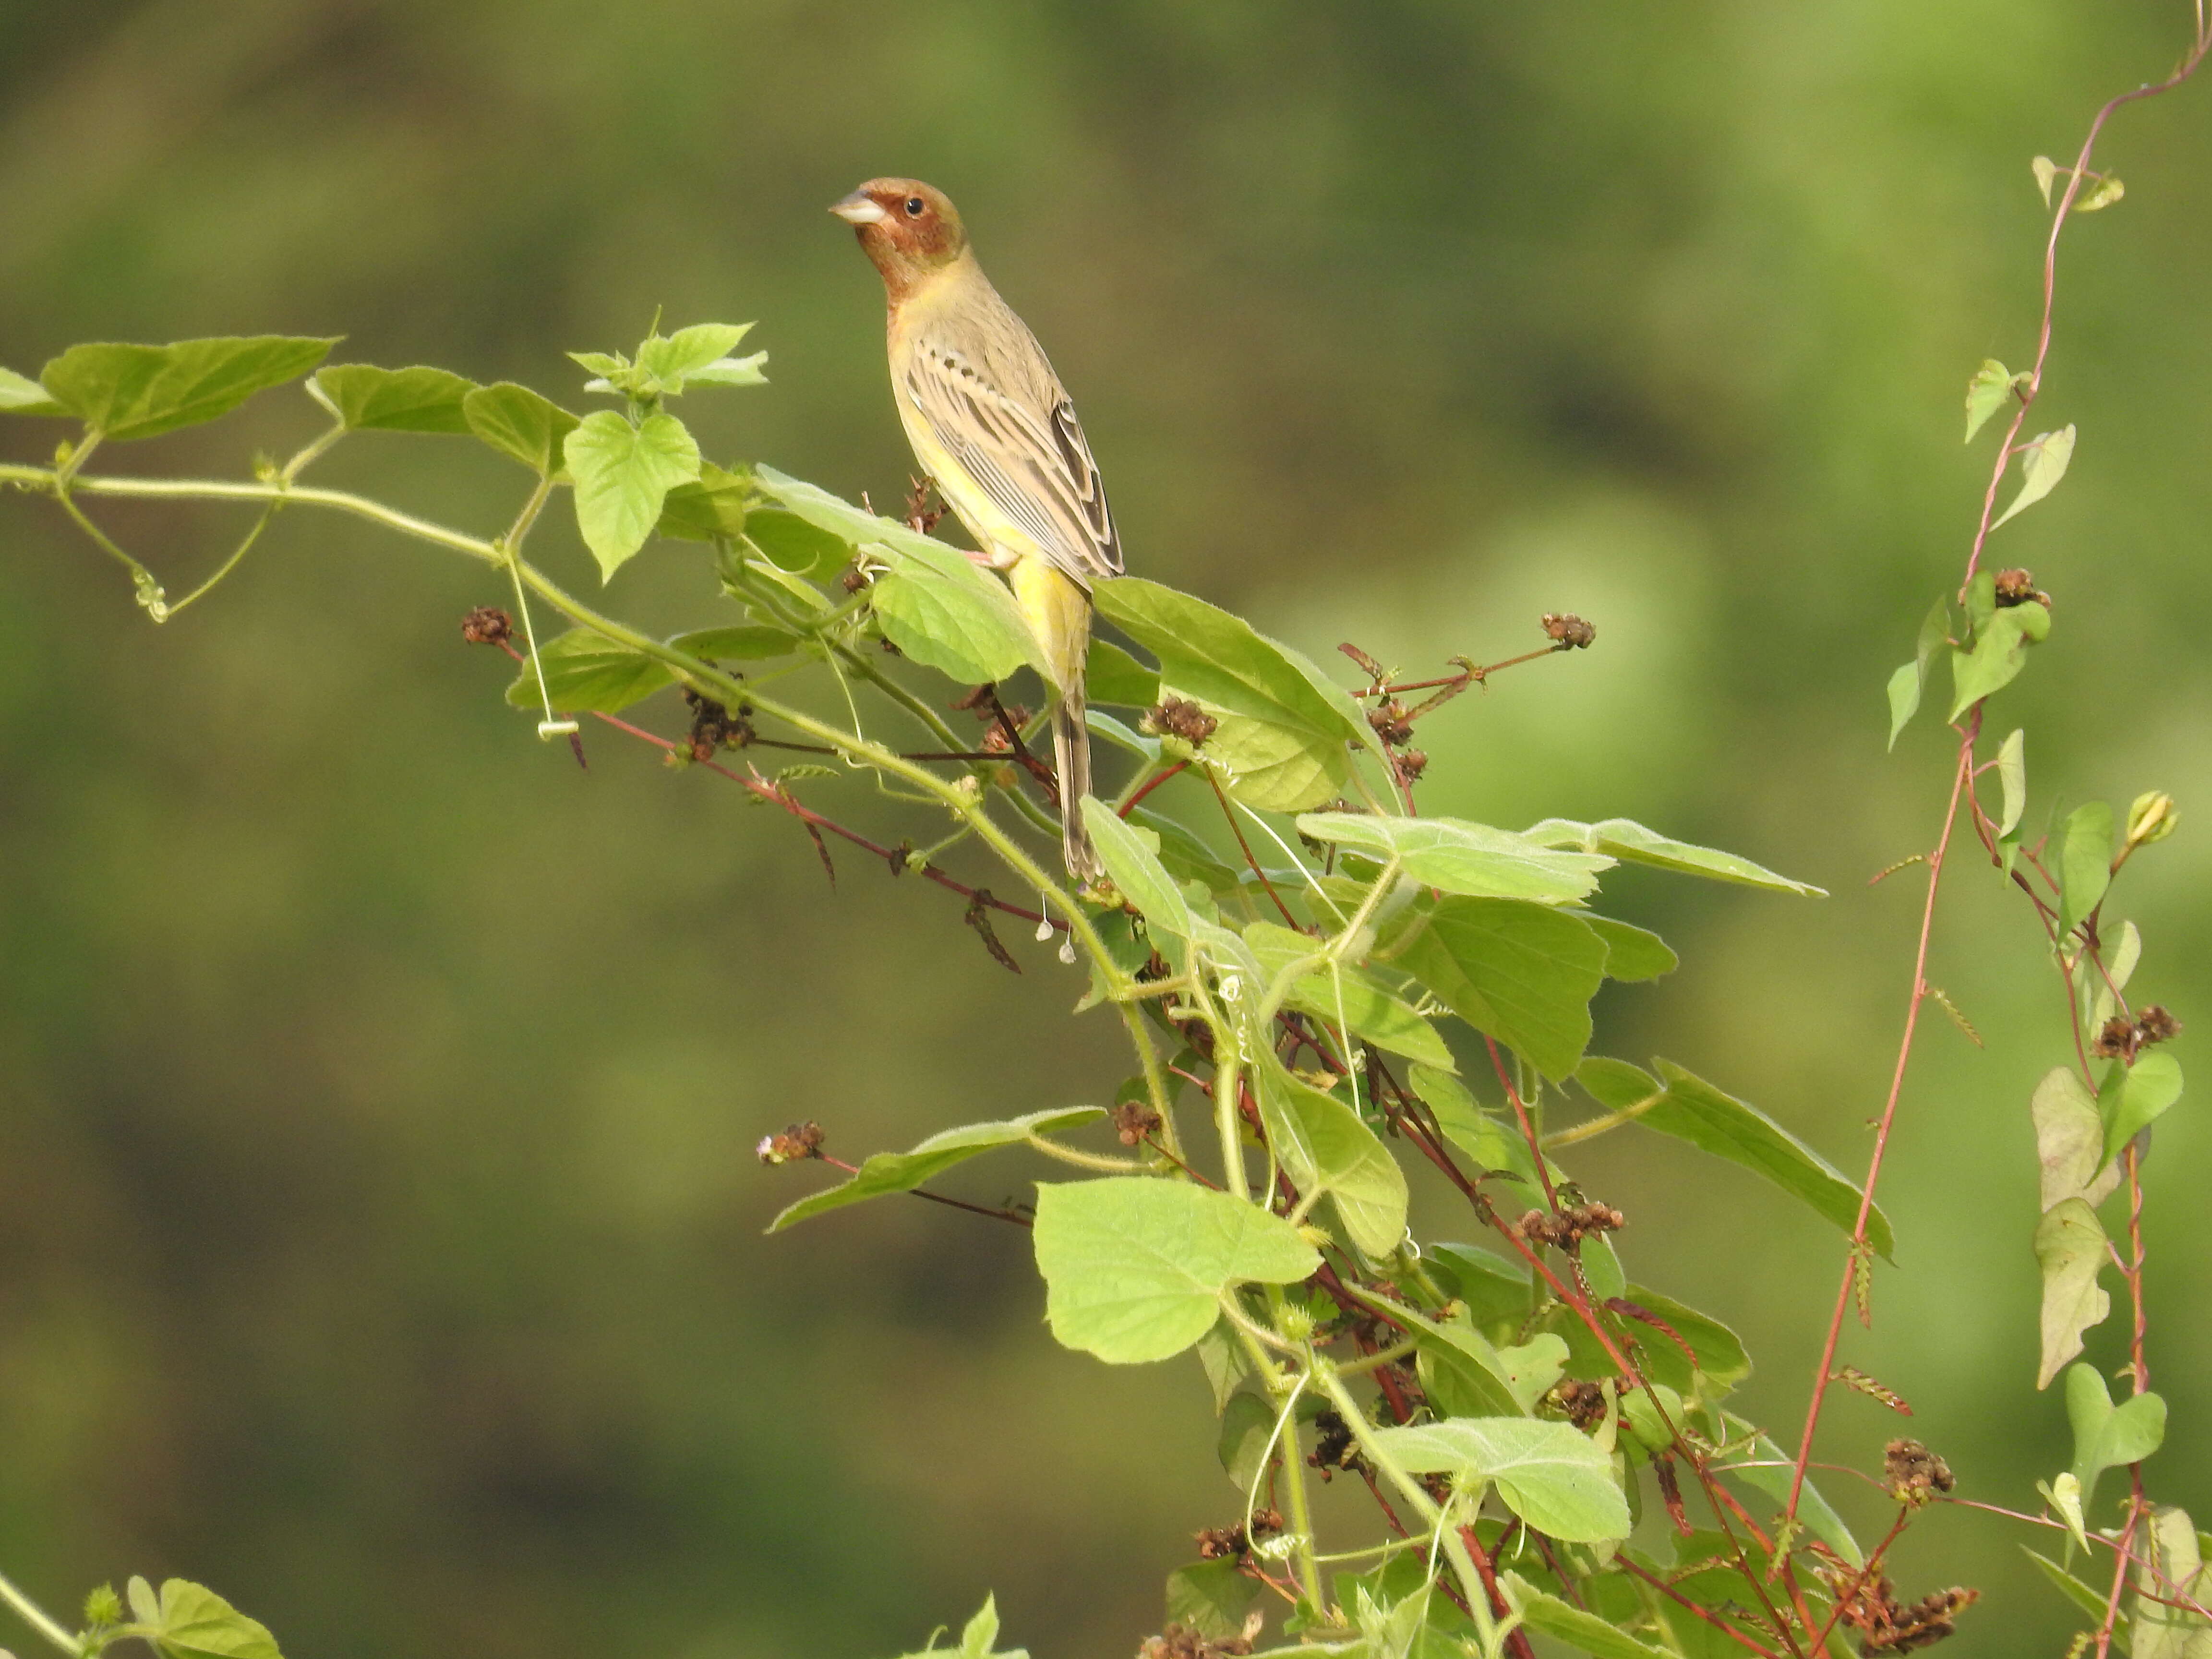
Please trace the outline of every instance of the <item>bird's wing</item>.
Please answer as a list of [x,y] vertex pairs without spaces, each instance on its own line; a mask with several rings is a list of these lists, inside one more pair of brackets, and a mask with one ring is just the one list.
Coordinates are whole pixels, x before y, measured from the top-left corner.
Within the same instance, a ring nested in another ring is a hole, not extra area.
[[908,402],[933,434],[1001,515],[1027,535],[1053,563],[1080,585],[1122,574],[1122,559],[1103,484],[1072,404],[1062,394],[1042,418],[992,385],[966,354],[926,337],[915,342],[903,379]]

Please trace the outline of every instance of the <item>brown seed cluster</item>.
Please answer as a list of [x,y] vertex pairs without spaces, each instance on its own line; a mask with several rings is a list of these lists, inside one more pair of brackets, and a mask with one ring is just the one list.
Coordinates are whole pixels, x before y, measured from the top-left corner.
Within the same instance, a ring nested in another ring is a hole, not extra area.
[[481,606],[470,611],[464,618],[461,629],[465,642],[479,645],[502,645],[512,640],[513,624],[508,613],[496,607]]
[[1896,1601],[1890,1579],[1877,1573],[1844,1601],[1838,1612],[1841,1623],[1861,1632],[1861,1653],[1903,1653],[1938,1642],[1955,1633],[1955,1614],[1978,1599],[1979,1590],[1957,1587],[1936,1592],[1907,1607]]
[[1146,1102],[1133,1100],[1121,1103],[1114,1108],[1111,1116],[1119,1140],[1126,1146],[1134,1147],[1160,1127],[1164,1120]]
[[1256,1612],[1247,1620],[1246,1634],[1237,1638],[1207,1638],[1197,1631],[1170,1622],[1163,1635],[1147,1638],[1139,1650],[1138,1659],[1219,1659],[1251,1654],[1261,1620]]
[[1370,1467],[1358,1449],[1353,1432],[1340,1415],[1331,1409],[1316,1413],[1314,1422],[1317,1435],[1315,1449],[1307,1457],[1307,1463],[1319,1470],[1325,1483],[1339,1469],[1361,1474]]
[[1242,1523],[1229,1527],[1201,1528],[1194,1536],[1201,1559],[1241,1559],[1249,1553],[1253,1542],[1282,1533],[1285,1522],[1279,1510],[1271,1508],[1255,1510],[1250,1518],[1249,1530]]
[[2177,1037],[2182,1030],[2181,1024],[2161,1005],[2148,1005],[2132,1021],[2118,1014],[2106,1021],[2092,1042],[2091,1053],[2100,1058],[2120,1058],[2132,1062],[2139,1049]]
[[745,709],[733,714],[722,704],[685,686],[681,694],[693,714],[688,738],[689,754],[695,762],[705,762],[723,748],[742,748],[753,740],[754,731]]
[[2025,568],[2013,568],[2000,571],[1994,578],[1994,599],[1997,608],[2008,608],[2033,601],[2049,608],[2051,602],[2048,594],[2036,588],[2032,574]]
[[1386,697],[1366,714],[1369,724],[1386,745],[1395,748],[1409,743],[1413,734],[1413,725],[1403,703],[1395,697]]
[[1953,1491],[1955,1479],[1945,1461],[1917,1439],[1900,1437],[1891,1440],[1885,1448],[1884,1468],[1886,1489],[1899,1502],[1923,1505],[1937,1495]]
[[1626,1225],[1626,1218],[1623,1212],[1602,1203],[1591,1202],[1570,1206],[1555,1213],[1530,1209],[1517,1224],[1522,1235],[1529,1241],[1564,1248],[1577,1244],[1587,1236],[1613,1231]]
[[810,1121],[788,1126],[783,1132],[765,1136],[756,1146],[756,1154],[765,1165],[775,1166],[794,1161],[818,1158],[826,1135],[819,1123]]
[[1568,1379],[1558,1383],[1547,1398],[1547,1402],[1559,1408],[1576,1427],[1588,1430],[1604,1418],[1606,1409],[1605,1392],[1601,1382]]
[[1595,635],[1595,625],[1576,615],[1546,613],[1540,619],[1544,633],[1556,642],[1559,649],[1587,648],[1594,643]]
[[1139,718],[1139,729],[1150,735],[1177,738],[1194,750],[1201,746],[1218,729],[1218,720],[1205,713],[1196,703],[1187,699],[1167,697]]

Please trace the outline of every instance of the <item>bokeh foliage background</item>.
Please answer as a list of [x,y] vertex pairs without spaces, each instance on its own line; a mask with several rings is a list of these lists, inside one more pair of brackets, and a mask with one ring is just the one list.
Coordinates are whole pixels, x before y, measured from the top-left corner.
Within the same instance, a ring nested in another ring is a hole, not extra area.
[[[563,349],[624,345],[651,318],[758,319],[775,385],[686,409],[712,450],[895,500],[908,463],[883,382],[877,282],[822,205],[869,173],[911,171],[946,186],[1079,398],[1138,570],[1223,602],[1320,656],[1344,637],[1408,665],[1527,647],[1541,609],[1592,617],[1597,649],[1515,672],[1431,724],[1426,806],[1504,823],[1622,812],[1834,889],[1814,904],[1623,874],[1612,890],[1685,956],[1671,981],[1606,993],[1600,1048],[1680,1059],[1860,1168],[1908,981],[1914,883],[1863,884],[1931,832],[1945,770],[1930,722],[1884,757],[1881,684],[1962,557],[1987,459],[1958,446],[1960,392],[1982,356],[2027,356],[2043,216],[2027,160],[2071,149],[2102,98],[2165,70],[2186,27],[2176,3],[1330,3],[477,0],[9,0],[0,11],[0,360],[27,371],[78,338],[345,331],[340,357],[524,379],[575,401]],[[1115,1372],[1051,1346],[1022,1236],[915,1203],[882,1202],[768,1241],[759,1227],[811,1178],[750,1160],[761,1132],[811,1115],[851,1157],[955,1122],[1105,1097],[1123,1067],[1109,1018],[1066,1018],[1077,981],[1024,940],[1019,981],[989,963],[945,895],[848,860],[833,896],[794,825],[600,738],[585,775],[499,701],[505,665],[457,641],[460,611],[501,594],[461,561],[298,513],[208,605],[156,630],[112,565],[21,500],[0,515],[0,1561],[53,1605],[114,1574],[189,1572],[272,1624],[292,1654],[891,1654],[997,1588],[1011,1638],[1043,1655],[1123,1652],[1158,1621],[1158,1578],[1230,1504],[1194,1366]],[[2202,644],[2212,87],[2127,112],[2104,149],[2129,196],[2069,234],[2047,422],[2082,431],[2066,485],[1996,542],[2054,593],[2058,626],[1992,720],[2027,724],[2034,809],[2166,787],[2196,820],[2129,871],[2118,905],[2146,929],[2145,994],[2212,1019],[2212,663]],[[1905,1395],[1972,1495],[2018,1505],[2064,1455],[2063,1407],[2036,1395],[2030,1084],[2064,1053],[2063,1010],[2026,915],[1962,864],[1932,972],[1990,1041],[1929,1030],[1886,1190],[1902,1245],[1851,1357]],[[1801,1404],[1839,1241],[1774,1194],[1653,1137],[1594,1146],[1587,1185],[1630,1211],[1629,1269],[1736,1324],[1760,1360],[1748,1399],[1785,1426]],[[2212,1511],[2205,1131],[2185,1102],[2149,1163],[2154,1381],[2175,1407],[2160,1494]],[[1951,1510],[1917,1530],[1899,1588],[1984,1585],[1956,1652],[2055,1650],[2072,1626],[1994,1521]],[[331,478],[489,530],[513,511],[522,475],[470,445],[364,438],[328,463]],[[163,469],[230,470],[314,424],[295,392],[164,445]],[[669,627],[715,610],[697,550],[668,546],[621,574],[612,608]],[[238,526],[167,507],[107,516],[179,588]],[[1827,1451],[1865,1466],[1899,1420],[1844,1394]],[[814,785],[821,804],[890,824],[860,787]],[[1030,1172],[979,1164],[967,1189],[996,1199]],[[54,428],[17,423],[0,444],[30,459]]]

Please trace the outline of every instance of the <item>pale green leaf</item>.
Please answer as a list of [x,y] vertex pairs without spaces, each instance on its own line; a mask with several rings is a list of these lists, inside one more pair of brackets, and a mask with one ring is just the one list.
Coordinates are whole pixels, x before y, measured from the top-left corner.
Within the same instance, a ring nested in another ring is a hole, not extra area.
[[[1310,969],[1289,984],[1284,1005],[1343,1027],[1377,1047],[1442,1070],[1456,1069],[1451,1053],[1430,1023],[1415,1013],[1412,1006],[1363,969],[1340,963]],[[1258,920],[1244,927],[1244,936],[1271,984],[1291,964],[1312,958],[1322,948],[1322,941],[1275,923]]]
[[2070,1366],[2067,1377],[2067,1405],[2076,1455],[2070,1472],[2080,1486],[2081,1505],[2085,1513],[2092,1510],[2096,1484],[2105,1471],[2146,1460],[2162,1445],[2167,1411],[2162,1397],[2152,1393],[2137,1394],[2114,1406],[2102,1374],[2086,1362]]
[[698,477],[702,462],[696,441],[675,416],[656,412],[635,427],[621,414],[605,410],[588,416],[564,441],[563,452],[574,484],[579,529],[606,580],[641,549],[659,520],[664,501],[671,488]]
[[316,372],[312,383],[349,430],[386,430],[428,434],[466,434],[471,430],[463,407],[466,396],[477,389],[476,383],[444,369],[421,366],[394,370],[362,364],[326,366]]
[[1512,1418],[1462,1419],[1376,1431],[1376,1440],[1385,1453],[1412,1473],[1449,1473],[1457,1483],[1489,1482],[1510,1510],[1535,1530],[1570,1542],[1599,1543],[1626,1538],[1632,1522],[1608,1455],[1582,1432],[1564,1422]]
[[2010,836],[2021,821],[2026,805],[2026,776],[2024,747],[2024,730],[2016,729],[2005,738],[1998,751],[1997,766],[2001,788],[2001,815],[1999,832],[2001,837]]
[[[1758,1432],[1745,1420],[1729,1413],[1725,1419],[1733,1437],[1753,1434],[1747,1461],[1751,1466],[1729,1469],[1737,1479],[1784,1507],[1790,1504],[1795,1461],[1764,1432]],[[1808,1475],[1797,1493],[1797,1514],[1808,1530],[1853,1566],[1864,1565],[1865,1553],[1842,1519]]]
[[2199,1537],[2187,1512],[2176,1506],[2160,1505],[2153,1510],[2144,1534],[2148,1560],[2136,1575],[2137,1591],[2132,1636],[2133,1659],[2212,1659],[2212,1625],[2201,1614],[2172,1605],[2177,1591],[2204,1606],[2212,1592],[2212,1572],[2203,1563]]
[[1607,1620],[1538,1589],[1509,1568],[1498,1576],[1509,1604],[1521,1614],[1524,1626],[1601,1659],[1674,1659],[1669,1650],[1648,1644],[1624,1632]]
[[1582,899],[1597,889],[1597,872],[1610,866],[1614,860],[1596,854],[1554,851],[1517,834],[1451,818],[1419,818],[1327,812],[1299,817],[1297,828],[1308,837],[1370,854],[1379,863],[1396,856],[1407,877],[1443,891],[1480,897],[1523,898],[1547,903]]
[[1168,1576],[1165,1589],[1165,1620],[1213,1641],[1239,1638],[1249,1607],[1261,1589],[1257,1581],[1242,1571],[1240,1563],[1231,1556],[1183,1565]]
[[957,1127],[932,1135],[907,1152],[872,1154],[848,1180],[794,1203],[777,1216],[766,1231],[771,1234],[819,1214],[876,1196],[908,1191],[945,1170],[983,1152],[1079,1127],[1104,1116],[1102,1108],[1085,1107],[1044,1109],[1012,1119]]
[[1988,358],[1971,378],[1966,396],[1966,441],[1970,442],[1978,430],[2008,401],[2014,384],[2014,376],[2002,362]]
[[[2100,1626],[2106,1613],[2107,1596],[2105,1591],[2094,1589],[2056,1563],[2022,1544],[2021,1549],[2036,1565],[2045,1579],[2079,1610]],[[2112,1649],[2124,1656],[2130,1654],[2131,1644],[2128,1632],[2124,1628],[2114,1631]]]
[[219,1595],[189,1581],[172,1577],[161,1584],[156,1618],[151,1621],[150,1640],[165,1659],[280,1659],[278,1647],[267,1627],[239,1612]]
[[1680,959],[1658,935],[1632,925],[1606,917],[1583,913],[1580,919],[1596,933],[1607,947],[1605,976],[1625,983],[1651,981],[1675,969]]
[[[755,507],[747,512],[743,532],[757,551],[782,571],[802,577],[819,578],[830,574],[851,558],[854,549],[840,536],[786,508]],[[874,595],[880,611],[882,595]]]
[[1085,681],[1090,702],[1142,708],[1151,708],[1160,701],[1160,677],[1158,670],[1147,667],[1123,648],[1109,641],[1094,637],[1089,647]]
[[1939,594],[1924,617],[1916,641],[1915,659],[1899,667],[1892,676],[1887,689],[1891,715],[1888,744],[1892,750],[1902,729],[1917,712],[1931,663],[1948,637],[1949,599]]
[[1449,896],[1422,901],[1421,921],[1397,947],[1397,965],[1413,974],[1467,1023],[1512,1048],[1552,1079],[1562,1079],[1573,1070],[1589,1042],[1592,1030],[1589,1006],[1604,977],[1608,946],[1581,917],[1526,901]]
[[2115,1189],[2120,1176],[2117,1167],[2108,1167],[2104,1153],[2105,1129],[2097,1104],[2073,1068],[2061,1065],[2047,1073],[2035,1089],[2030,1105],[2040,1168],[2040,1210],[2047,1211],[2065,1200],[2082,1200],[2093,1209]]
[[2107,1107],[2100,1093],[2100,1109],[2107,1110],[2102,1150],[2104,1161],[2112,1163],[2131,1139],[2178,1101],[2183,1091],[2183,1076],[2179,1062],[2172,1054],[2161,1050],[2142,1054],[2130,1067],[2116,1062],[2108,1091],[2114,1097]]
[[753,325],[707,324],[687,326],[665,337],[656,335],[643,342],[639,349],[635,364],[668,396],[681,392],[686,378],[708,378],[703,372],[724,358],[743,338]]
[[[2066,1198],[2053,1205],[2039,1219],[2033,1236],[2033,1248],[2041,1274],[2040,1359],[2036,1387],[2045,1388],[2062,1367],[2082,1351],[2082,1332],[2102,1322],[2110,1312],[2110,1298],[2098,1282],[2099,1273],[2107,1260],[2107,1237],[2094,1210],[2081,1198]],[[2086,1488],[2094,1474],[2082,1479]]]
[[1238,1492],[1249,1494],[1255,1488],[1269,1456],[1279,1456],[1282,1449],[1273,1432],[1280,1413],[1275,1406],[1258,1394],[1242,1392],[1230,1396],[1222,1409],[1216,1452],[1225,1473]]
[[746,661],[766,660],[795,653],[801,647],[798,638],[780,629],[757,624],[743,624],[700,630],[674,636],[668,644],[684,653],[707,661]]
[[337,343],[337,337],[261,337],[198,338],[161,346],[103,343],[75,345],[46,363],[39,378],[55,403],[110,440],[141,439],[217,418],[262,390],[296,378],[315,367]]
[[1992,531],[2049,495],[2067,472],[2075,443],[2075,428],[2072,423],[2056,432],[2041,434],[2021,447],[2022,484],[2009,506],[1990,525]]
[[665,498],[655,533],[662,537],[696,541],[733,540],[747,531],[747,506],[754,493],[749,477],[702,462],[697,479],[672,487]]
[[1546,847],[1579,847],[1584,851],[1673,872],[1807,896],[1826,896],[1824,890],[1778,875],[1741,856],[1668,838],[1630,820],[1613,819],[1589,825],[1561,819],[1547,819],[1524,832],[1527,838]]
[[2114,848],[2114,816],[2110,803],[2092,800],[2075,808],[2066,818],[2059,863],[2061,893],[2058,932],[2063,939],[2098,907],[2109,886]]
[[1253,1079],[1270,1147],[1293,1183],[1302,1190],[1326,1192],[1352,1243],[1369,1257],[1387,1257],[1404,1238],[1408,1194],[1404,1172],[1378,1137],[1346,1101],[1297,1079],[1268,1052],[1253,1060]]
[[1159,860],[1158,833],[1132,826],[1115,814],[1109,803],[1087,795],[1081,801],[1082,817],[1115,890],[1157,928],[1178,939],[1188,939],[1193,933],[1193,915],[1179,886]]
[[2072,210],[2075,213],[2088,213],[2099,211],[2123,199],[2125,194],[2124,184],[2118,176],[2107,173],[2102,176],[2089,191],[2077,197]]
[[1954,698],[1948,719],[1955,722],[1966,711],[2008,684],[2024,667],[2029,646],[2043,638],[2049,629],[2049,611],[2040,604],[2032,601],[1996,611],[1986,623],[1978,626],[1972,649],[1954,648],[1951,653]]
[[2051,205],[2051,193],[2056,178],[2061,170],[2050,156],[2039,155],[2031,161],[2031,168],[2046,209]]
[[564,440],[579,426],[578,417],[527,387],[511,382],[499,382],[470,392],[463,398],[463,416],[469,430],[485,444],[525,465],[542,477],[554,477],[562,471]]
[[1093,1181],[1040,1184],[1033,1234],[1038,1265],[1048,1287],[1047,1315],[1055,1338],[1064,1345],[1121,1364],[1164,1359],[1197,1342],[1214,1325],[1223,1292],[1242,1283],[1291,1284],[1310,1276],[1321,1257],[1285,1219],[1226,1194],[1175,1180],[1111,1176]]
[[[543,643],[538,657],[552,707],[544,713],[618,712],[673,683],[674,675],[666,665],[588,629],[578,627]],[[528,661],[505,693],[507,703],[520,709],[541,710],[538,677]]]
[[63,408],[39,382],[14,371],[0,367],[0,412],[38,416],[65,416],[70,412]]

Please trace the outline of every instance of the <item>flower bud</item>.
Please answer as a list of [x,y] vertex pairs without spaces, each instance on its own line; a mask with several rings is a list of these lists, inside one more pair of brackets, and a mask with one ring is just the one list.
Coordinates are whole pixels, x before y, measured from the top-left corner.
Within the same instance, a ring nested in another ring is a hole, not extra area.
[[2179,811],[2172,797],[2160,790],[2140,794],[2130,806],[2127,817],[2125,842],[2130,848],[2151,844],[2168,837],[2178,825]]

